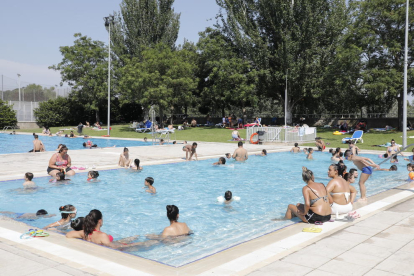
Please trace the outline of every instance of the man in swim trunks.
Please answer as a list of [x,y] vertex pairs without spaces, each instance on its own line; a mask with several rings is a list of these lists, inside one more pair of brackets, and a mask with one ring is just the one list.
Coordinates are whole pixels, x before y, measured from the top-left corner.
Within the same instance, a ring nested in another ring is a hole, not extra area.
[[238,147],[234,152],[232,156],[232,158],[236,160],[237,161],[246,161],[248,159],[248,155],[247,150],[243,148],[243,142],[241,141],[239,142],[238,143]]
[[35,140],[33,142],[33,150],[30,152],[44,152],[45,150],[44,144],[39,140],[38,139],[38,135],[34,135]]
[[368,158],[364,157],[357,156],[352,154],[351,150],[346,150],[345,155],[345,157],[348,161],[352,161],[357,168],[362,171],[361,176],[359,181],[360,193],[361,191],[361,196],[360,200],[362,201],[366,201],[366,190],[365,183],[373,172],[373,168],[379,168],[379,167],[375,162]]
[[325,144],[325,142],[320,138],[322,137],[316,137],[315,140],[315,144],[319,151],[324,151],[326,147]]
[[195,142],[191,145],[187,145],[183,146],[183,151],[187,152],[186,153],[186,159],[187,161],[191,161],[192,160],[192,156],[195,155],[196,160],[198,161],[197,152],[196,154],[197,143]]

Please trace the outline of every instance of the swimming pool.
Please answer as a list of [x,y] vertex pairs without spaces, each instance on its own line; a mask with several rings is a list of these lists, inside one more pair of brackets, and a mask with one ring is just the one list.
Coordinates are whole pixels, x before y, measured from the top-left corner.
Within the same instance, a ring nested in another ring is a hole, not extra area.
[[[59,144],[65,144],[70,150],[85,149],[83,146],[83,143],[91,140],[93,144],[97,144],[99,148],[100,147],[111,147],[115,145],[117,147],[146,146],[151,145],[151,142],[147,142],[131,140],[110,139],[92,138],[84,139],[80,137],[76,138],[69,138],[54,136],[51,137],[47,136],[39,136],[39,140],[43,142],[47,151],[55,151]],[[0,154],[17,153],[24,153],[30,151],[33,147],[33,141],[34,139],[32,135],[26,135],[22,134],[14,135],[0,133]]]
[[[317,178],[326,178],[330,157],[328,153],[314,153],[315,161],[307,161],[304,154],[292,154],[286,152],[270,154],[266,157],[250,156],[248,162],[242,164],[230,162],[230,166],[216,167],[210,165],[217,160],[146,166],[141,173],[123,169],[101,171],[98,183],[86,183],[86,173],[76,174],[68,185],[58,185],[48,182],[50,177],[42,177],[33,179],[42,189],[34,192],[26,192],[21,189],[22,180],[8,181],[2,182],[0,186],[0,210],[18,212],[35,212],[39,209],[45,209],[50,213],[58,214],[58,207],[65,204],[74,204],[78,210],[78,216],[84,216],[92,209],[100,209],[104,217],[103,231],[112,235],[117,239],[140,234],[140,240],[144,242],[146,234],[159,234],[169,223],[166,214],[165,206],[169,204],[177,205],[180,210],[180,221],[186,222],[195,234],[174,244],[160,244],[132,253],[136,255],[176,267],[183,265],[291,224],[296,221],[272,221],[272,219],[283,217],[289,203],[304,202],[301,191],[304,184],[301,177],[301,167],[306,166],[314,172]],[[368,196],[372,195],[402,184],[403,180],[408,179],[405,164],[399,164],[397,172],[375,172],[372,178],[367,183]],[[230,205],[216,203],[216,197],[223,195],[226,190],[231,190],[235,196],[240,196],[241,200]],[[157,194],[153,195],[143,192],[144,177],[154,176]],[[54,217],[25,222],[37,227],[42,227],[58,219]],[[378,163],[378,157],[366,154]],[[347,162],[348,170],[353,167],[351,163]],[[318,180],[326,184],[328,180]]]

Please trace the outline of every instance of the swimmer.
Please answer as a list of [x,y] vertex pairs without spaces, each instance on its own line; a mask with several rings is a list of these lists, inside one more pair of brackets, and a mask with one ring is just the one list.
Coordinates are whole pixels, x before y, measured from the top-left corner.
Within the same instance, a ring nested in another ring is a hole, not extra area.
[[225,155],[227,159],[231,159],[231,154],[230,153],[226,153]]
[[328,152],[332,154],[334,154],[334,152],[332,148],[331,149],[330,148]]
[[263,156],[267,156],[267,150],[265,149],[263,149],[260,155]]
[[303,151],[305,154],[308,154],[308,148],[304,148]]
[[88,176],[87,180],[88,182],[93,181],[97,181],[97,179],[99,176],[99,172],[97,171],[90,171],[88,172]]
[[388,169],[383,168],[385,169],[378,168],[374,170],[383,171],[397,171],[398,169],[399,168],[395,165],[393,165]]
[[366,190],[365,183],[368,179],[372,173],[374,167],[375,168],[379,168],[379,167],[375,162],[368,158],[364,157],[362,157],[351,154],[351,150],[346,150],[345,153],[345,159],[346,159],[353,162],[355,166],[356,166],[362,171],[361,176],[359,181],[359,185],[361,194],[361,196],[360,200],[364,201],[367,199],[366,196]]
[[11,135],[16,135],[16,133],[13,129],[12,133],[9,134]]
[[28,172],[26,173],[25,174],[25,182],[23,184],[24,189],[33,189],[38,187],[36,185],[32,180],[34,176],[33,173]]
[[313,149],[314,148],[309,148],[308,153],[306,158],[309,160],[313,160],[313,155],[312,157]]
[[241,197],[233,196],[231,191],[226,191],[223,198],[223,196],[218,197],[217,200],[219,202],[227,204],[231,203],[233,201],[239,201]]
[[414,147],[412,150],[413,155],[409,156],[408,158],[404,158],[404,160],[411,162],[413,162],[414,160]]
[[398,159],[396,154],[393,154],[392,159],[391,157],[390,163],[398,163]]
[[163,145],[164,143],[164,139],[160,139],[160,145]]
[[83,230],[84,218],[85,217],[77,217],[76,219],[72,220],[70,224],[71,228],[75,230],[76,231],[78,231]]
[[218,162],[213,163],[213,165],[225,165],[226,161],[227,160],[223,157],[220,157],[218,161]]
[[134,163],[135,164],[131,165],[131,169],[137,170],[139,171],[143,169],[144,168],[140,166],[140,160],[138,159],[134,159]]
[[120,156],[119,160],[118,165],[122,167],[129,167],[132,162],[132,159],[129,158],[129,152],[128,148],[125,147],[123,151],[120,155]]
[[354,155],[358,155],[360,151],[360,149],[355,145],[356,141],[355,142],[354,140],[350,142],[349,146],[349,150],[351,150]]
[[196,151],[197,147],[197,143],[195,142],[191,145],[186,145],[182,148],[186,153],[186,159],[187,161],[191,161],[192,159],[192,155],[193,157],[193,154],[198,162],[198,159]]
[[147,137],[144,137],[144,142],[147,142]]
[[295,143],[291,150],[290,151],[290,152],[295,153],[299,153],[300,151],[300,146],[299,148],[298,143]]
[[78,136],[74,135],[74,132],[72,131],[71,130],[69,137],[70,138],[75,138]]
[[149,188],[146,191],[146,192],[155,194],[156,193],[156,189],[153,187],[154,179],[151,177],[146,177],[144,183],[145,187],[142,188]]
[[[385,154],[377,156],[382,159],[383,157],[384,159],[388,158],[388,154],[387,153]],[[406,160],[406,159],[405,158],[405,160]]]
[[144,246],[148,246],[153,244],[156,242],[152,241],[145,242],[127,243],[137,238],[137,236],[130,237],[116,241],[114,241],[112,236],[100,231],[103,224],[103,218],[102,213],[98,210],[95,209],[90,211],[88,215],[84,218],[83,223],[83,229],[78,231],[71,231],[66,234],[66,238],[74,238],[83,239],[89,241],[93,243],[110,247],[116,249],[122,249],[134,247]]
[[47,211],[43,209],[41,209],[36,212],[37,213],[18,213],[6,211],[0,211],[0,213],[4,214],[8,214],[16,216],[15,218],[17,219],[34,220],[42,218],[47,218],[51,217],[56,216],[55,214],[51,214],[49,215]]
[[70,181],[70,179],[66,179],[65,177],[65,173],[61,171],[61,172],[56,173],[55,175],[55,179],[50,179],[49,182],[54,182],[54,183],[62,181],[63,182]]
[[238,143],[238,147],[234,152],[232,156],[232,158],[236,160],[237,161],[246,161],[248,159],[248,155],[247,150],[243,148],[243,142],[241,141],[239,142]]
[[178,222],[179,216],[179,210],[177,206],[173,205],[167,205],[166,208],[167,212],[167,216],[170,222],[170,226],[166,227],[163,231],[161,235],[163,237],[175,236],[188,235],[192,232],[191,231],[187,225],[186,223]]
[[61,214],[61,219],[44,227],[43,229],[46,229],[55,227],[64,228],[68,228],[70,227],[71,219],[75,218],[77,213],[77,209],[72,205],[68,204],[68,205],[58,207]]

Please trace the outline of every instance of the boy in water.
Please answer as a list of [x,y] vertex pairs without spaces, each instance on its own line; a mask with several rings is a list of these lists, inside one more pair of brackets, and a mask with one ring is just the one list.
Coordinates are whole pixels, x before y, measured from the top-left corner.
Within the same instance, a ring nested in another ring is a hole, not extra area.
[[397,171],[398,169],[396,165],[392,165],[389,169],[385,169],[385,168],[383,169],[379,168],[374,170],[383,171]]
[[296,153],[300,152],[300,147],[298,147],[298,143],[295,143],[293,148],[292,148],[290,152]]
[[313,150],[314,149],[310,148],[309,147],[307,157],[305,157],[309,160],[313,160],[313,155],[312,157]]
[[155,194],[156,193],[156,189],[153,187],[154,179],[152,177],[149,177],[145,178],[145,183],[144,181],[145,187],[143,188],[148,187],[148,190],[147,188],[146,192]]
[[36,185],[32,180],[34,176],[33,173],[28,172],[26,173],[25,174],[25,182],[23,184],[24,189],[30,189],[38,187]]
[[225,165],[226,161],[227,160],[223,157],[220,157],[218,161],[218,162],[213,163],[213,165]]
[[365,183],[373,172],[373,168],[379,168],[379,167],[375,162],[370,159],[365,157],[361,157],[354,154],[352,154],[351,150],[346,150],[345,155],[345,159],[349,160],[347,161],[352,161],[357,168],[362,172],[359,180],[359,184],[361,195],[360,201],[366,201],[366,190]]

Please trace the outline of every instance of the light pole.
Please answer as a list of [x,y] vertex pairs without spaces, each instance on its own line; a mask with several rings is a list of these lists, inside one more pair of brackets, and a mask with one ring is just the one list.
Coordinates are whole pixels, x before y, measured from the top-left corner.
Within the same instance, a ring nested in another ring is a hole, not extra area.
[[110,134],[110,75],[111,55],[111,30],[111,24],[112,24],[114,20],[114,16],[110,15],[108,17],[104,17],[105,23],[105,27],[108,27],[108,35],[109,33],[108,44],[109,48],[108,49],[108,106],[107,133],[108,137]]
[[405,36],[405,46],[404,67],[404,82],[403,103],[403,147],[404,149],[407,145],[407,85],[408,55],[408,29],[409,23],[408,25],[409,15],[409,0],[407,0],[406,3],[406,15]]
[[287,99],[288,101],[287,95],[288,79],[287,81],[288,77],[288,73],[289,67],[286,71],[286,78],[285,93],[285,117],[284,115],[285,119],[285,128],[287,125]]
[[18,78],[18,82],[19,92],[19,103],[21,101],[21,97],[20,82],[20,76],[22,75],[18,74],[17,73]]

